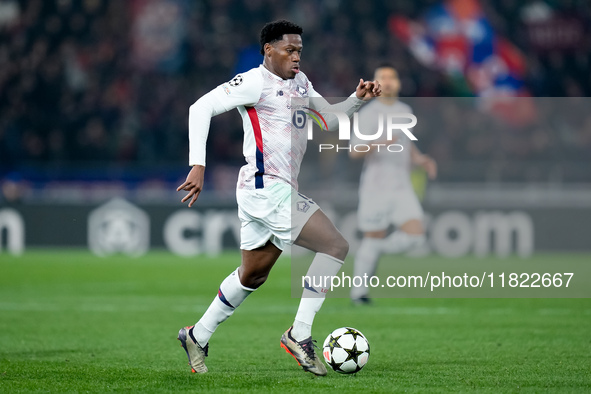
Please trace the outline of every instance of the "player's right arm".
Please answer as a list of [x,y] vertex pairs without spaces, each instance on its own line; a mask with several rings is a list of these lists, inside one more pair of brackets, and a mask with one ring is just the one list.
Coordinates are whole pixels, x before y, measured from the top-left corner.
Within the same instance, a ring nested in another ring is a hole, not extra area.
[[192,167],[184,183],[178,187],[177,192],[182,190],[190,192],[180,201],[184,203],[190,199],[188,206],[191,207],[197,199],[203,187],[204,181],[206,150],[206,143],[212,117],[240,106],[253,106],[258,102],[262,89],[262,77],[258,69],[253,69],[243,74],[239,74],[230,81],[219,86],[203,96],[189,107],[189,165]]
[[411,148],[411,162],[413,165],[422,167],[426,172],[430,180],[434,180],[437,176],[437,164],[435,160],[429,156],[425,154],[421,153],[416,144],[412,143]]
[[381,89],[379,85],[376,81],[370,82],[366,82],[361,79],[356,89],[348,98],[341,102],[332,105],[321,96],[313,87],[312,83],[308,80],[309,86],[309,96],[314,99],[310,101],[310,106],[321,113],[325,118],[328,130],[338,130],[339,124],[338,118],[332,113],[327,113],[323,111],[330,110],[345,113],[349,118],[360,109],[362,105],[373,97],[381,96]]

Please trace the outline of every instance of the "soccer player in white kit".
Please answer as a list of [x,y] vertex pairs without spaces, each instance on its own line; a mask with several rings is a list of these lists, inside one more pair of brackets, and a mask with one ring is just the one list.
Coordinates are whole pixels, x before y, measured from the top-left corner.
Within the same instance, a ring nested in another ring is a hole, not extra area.
[[[430,179],[435,179],[437,172],[436,162],[431,158],[421,153],[415,145],[400,129],[393,135],[394,141],[375,141],[368,152],[351,151],[350,157],[356,159],[365,158],[359,188],[358,225],[364,236],[355,257],[354,276],[374,276],[379,258],[383,254],[402,253],[420,245],[424,242],[423,211],[419,201],[413,189],[410,177],[411,166],[420,166],[425,169]],[[361,133],[369,134],[378,129],[378,120],[381,113],[383,122],[387,121],[387,114],[412,114],[412,108],[399,100],[400,81],[396,70],[391,65],[384,65],[375,70],[374,78],[381,86],[382,96],[365,105],[358,113]],[[355,304],[369,304],[370,300],[367,287],[362,286],[351,288],[351,298]],[[403,147],[400,152],[391,152],[383,147],[378,151],[376,145],[380,143],[390,144],[394,143]],[[387,236],[387,230],[392,223],[396,226],[395,232]]]
[[[205,164],[205,148],[211,117],[236,108],[243,118],[244,138],[243,152],[247,163],[241,168],[237,184],[238,215],[241,221],[241,265],[222,282],[217,295],[196,325],[182,328],[177,336],[187,354],[192,372],[207,373],[204,361],[208,351],[208,341],[220,323],[227,319],[242,302],[263,283],[285,246],[295,243],[316,253],[307,274],[310,277],[337,275],[348,252],[348,243],[315,202],[297,192],[297,178],[307,142],[307,135],[305,131],[292,128],[292,102],[303,102],[318,111],[330,106],[324,99],[322,105],[307,102],[309,97],[320,97],[304,73],[300,72],[300,57],[302,49],[301,27],[284,20],[269,23],[262,29],[260,39],[263,64],[235,77],[206,94],[190,107],[189,116],[190,163],[192,167],[185,182],[176,189],[190,192],[181,200],[192,206],[203,188]],[[308,285],[303,290],[302,298],[293,325],[282,335],[280,344],[305,370],[321,376],[326,375],[326,368],[315,353],[311,335],[312,323],[326,296],[327,288]],[[360,81],[355,92],[347,100],[329,107],[351,115],[366,101],[381,94],[378,83]],[[337,121],[335,117],[330,125],[334,126]]]

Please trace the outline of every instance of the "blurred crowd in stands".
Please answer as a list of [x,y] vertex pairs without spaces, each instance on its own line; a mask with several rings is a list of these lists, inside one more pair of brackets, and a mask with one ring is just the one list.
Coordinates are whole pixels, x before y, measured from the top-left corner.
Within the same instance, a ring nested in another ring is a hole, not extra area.
[[[304,27],[302,67],[318,91],[326,96],[348,96],[360,77],[371,78],[374,67],[386,61],[398,67],[402,80],[402,97],[450,97],[460,94],[443,74],[420,65],[388,28],[389,17],[398,14],[417,19],[423,10],[437,1],[398,0],[394,1],[316,0],[287,1],[271,0],[129,0],[0,0],[0,175],[25,167],[69,167],[126,165],[135,166],[186,166],[188,154],[187,127],[188,106],[203,94],[234,75],[260,63],[258,35],[265,22],[286,17]],[[587,0],[482,0],[483,7],[497,32],[512,41],[524,53],[528,68],[526,83],[533,95],[539,97],[591,96],[591,8]],[[538,123],[525,135],[512,136],[505,132],[504,137],[478,134],[456,135],[453,127],[431,130],[438,135],[425,136],[421,148],[440,160],[468,160],[502,158],[530,160],[591,159],[591,116],[562,124],[559,118],[551,125]],[[208,147],[208,164],[240,165],[242,161],[242,122],[236,112],[214,119]],[[562,46],[533,45],[527,29],[548,17],[547,13],[555,13],[582,26],[585,31]],[[494,142],[496,149],[493,158],[490,146]]]

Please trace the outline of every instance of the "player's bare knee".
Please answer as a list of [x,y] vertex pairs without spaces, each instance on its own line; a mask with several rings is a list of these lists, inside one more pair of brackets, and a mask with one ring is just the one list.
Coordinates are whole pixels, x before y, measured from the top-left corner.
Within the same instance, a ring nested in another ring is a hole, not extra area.
[[259,287],[264,284],[268,277],[268,273],[263,273],[265,274],[254,272],[248,272],[244,271],[240,276],[240,281],[242,285],[246,287],[251,289],[255,289]]
[[254,275],[248,279],[248,285],[244,284],[243,285],[252,289],[256,289],[265,283],[268,277],[268,275]]
[[341,255],[342,256],[338,258],[343,261],[346,257],[349,251],[349,248],[350,246],[347,240],[343,237],[342,236],[339,245],[339,250]]
[[268,277],[268,275],[263,275],[265,276],[260,276],[256,278],[255,278],[254,282],[252,286],[253,289],[256,289],[261,286],[265,283]]
[[327,244],[327,249],[324,253],[336,258],[340,260],[344,260],[348,254],[349,248],[349,243],[344,237],[340,236],[340,237],[335,238],[335,240],[328,245]]

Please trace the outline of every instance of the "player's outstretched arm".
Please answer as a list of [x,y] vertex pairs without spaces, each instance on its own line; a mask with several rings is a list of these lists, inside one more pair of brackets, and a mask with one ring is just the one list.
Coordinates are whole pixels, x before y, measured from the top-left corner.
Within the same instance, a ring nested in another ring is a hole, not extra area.
[[310,97],[314,99],[310,101],[310,106],[321,113],[324,117],[326,121],[328,130],[336,130],[339,126],[338,118],[333,113],[338,112],[344,113],[350,118],[364,103],[372,98],[377,97],[381,95],[381,87],[377,81],[367,82],[361,78],[355,92],[344,101],[331,105],[318,93],[311,86],[310,91]]
[[194,165],[187,176],[186,181],[177,188],[177,192],[182,190],[190,192],[180,201],[183,203],[190,199],[188,206],[191,207],[196,201],[203,187],[204,181],[204,175],[205,167],[201,165]]

